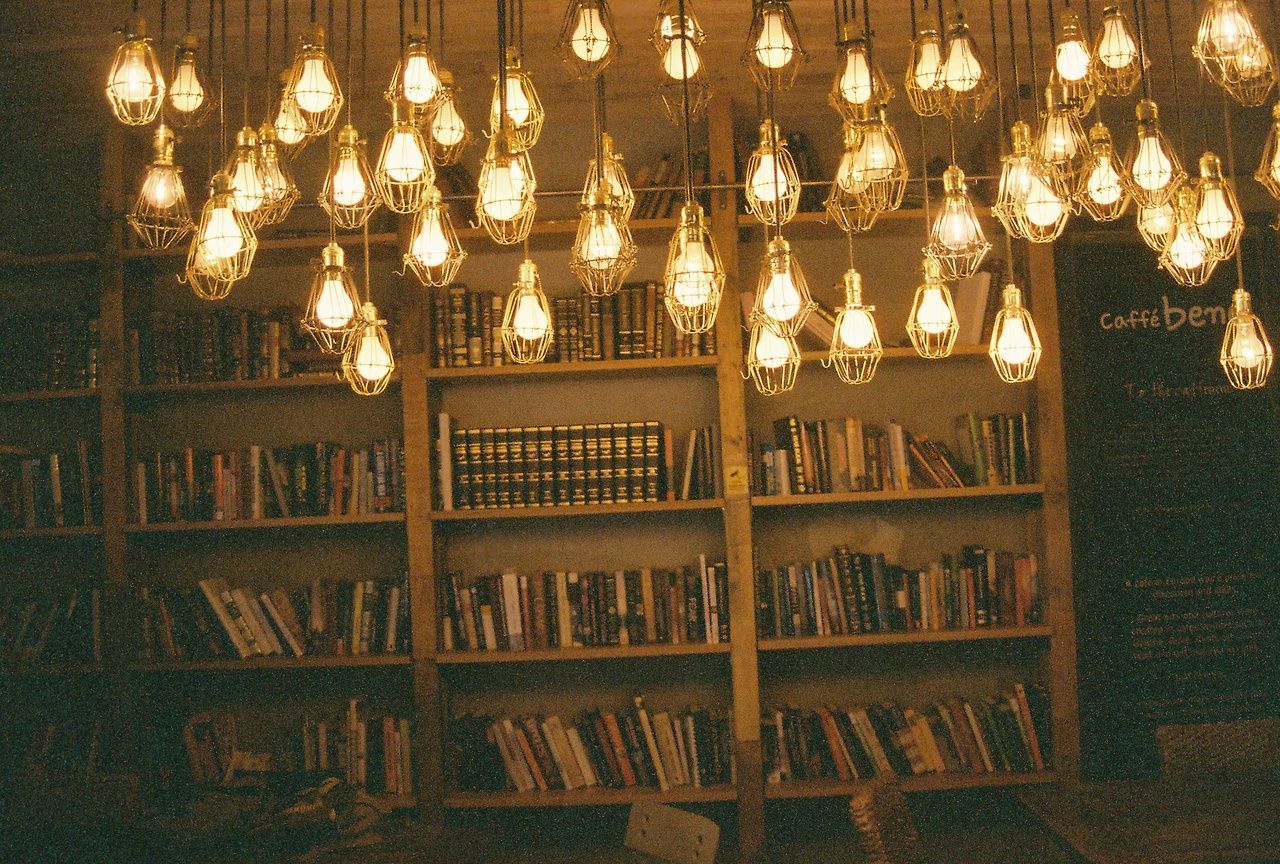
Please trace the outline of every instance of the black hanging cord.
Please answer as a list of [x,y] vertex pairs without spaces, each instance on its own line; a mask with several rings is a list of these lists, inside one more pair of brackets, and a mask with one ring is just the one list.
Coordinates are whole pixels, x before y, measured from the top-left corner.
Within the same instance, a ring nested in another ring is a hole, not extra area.
[[836,35],[835,37],[837,46],[839,46],[843,38],[843,25],[846,19],[843,17],[842,0],[833,0],[833,17]]
[[406,45],[406,17],[405,0],[399,0],[398,7],[398,18],[399,40],[401,54],[405,53]]
[[1054,0],[1046,0],[1048,15],[1048,24],[1051,48],[1057,44],[1057,31],[1054,4]]
[[445,23],[444,0],[439,0],[438,5],[438,28],[439,59],[443,63],[445,48]]
[[284,50],[283,55],[283,63],[289,64],[290,32],[290,13],[289,0],[283,0],[283,25],[282,30],[283,46]]
[[518,25],[517,29],[519,49],[522,57],[525,49],[524,38],[524,9],[523,0],[515,0],[515,6],[518,16]]
[[433,31],[432,10],[430,0],[427,0],[425,7],[425,13],[424,17],[426,34],[429,38]]
[[503,140],[499,142],[505,144],[505,134],[508,120],[507,113],[506,82],[507,0],[497,0],[498,36],[497,40],[498,62],[498,98],[499,102],[498,123],[498,129],[493,132]]
[[184,11],[184,28],[187,33],[191,32],[192,12],[192,0],[185,0]]
[[242,126],[248,126],[249,79],[250,29],[250,0],[244,0],[244,15],[242,44],[243,66],[242,101]]
[[996,20],[994,6],[994,0],[988,0],[988,6],[992,48],[993,64],[993,72],[996,82],[996,96],[998,109],[999,125],[998,135],[1004,136],[1006,128],[1006,117],[1004,103],[1004,91],[999,58],[1000,53],[998,44]]
[[603,144],[604,121],[603,117],[604,95],[604,88],[603,73],[595,77],[595,97],[593,101],[593,116],[594,148],[598,190],[603,189],[606,185]]
[[[207,29],[206,81],[212,81],[214,69],[215,39],[215,0],[209,0]],[[211,177],[214,171],[213,166],[213,155],[214,143],[210,135],[207,151],[207,172]],[[221,104],[222,100],[220,92],[219,97],[219,112],[220,118],[222,113]]]
[[139,8],[139,0],[132,0],[131,5],[131,10],[134,15],[137,15]]
[[916,0],[909,0],[909,8],[911,32],[911,37],[913,41],[918,37],[918,26],[916,4]]
[[[1234,143],[1230,104],[1225,89],[1222,93],[1222,109],[1228,168],[1228,175],[1234,183],[1235,173]],[[1244,242],[1242,237],[1236,248],[1235,261],[1238,288],[1245,289],[1242,259]]]
[[1010,60],[1012,68],[1014,85],[1013,101],[1016,120],[1021,121],[1022,86],[1019,67],[1015,29],[1013,0],[1006,0],[1008,31],[1010,51]]
[[166,42],[167,26],[167,0],[161,0],[160,9],[160,37],[159,41],[162,46]]
[[[1093,21],[1091,0],[1085,0],[1084,5],[1086,29],[1087,33],[1093,33]],[[1095,121],[1098,123],[1102,123],[1101,106],[1102,99],[1095,99],[1094,107]],[[1095,64],[1101,62],[1099,58],[1095,57],[1092,59]]]
[[[310,20],[313,25],[317,22],[317,0],[310,0]],[[330,24],[332,24],[332,1],[330,4]]]
[[1139,0],[1132,0],[1132,5],[1134,25],[1137,30],[1138,40],[1139,66],[1144,99],[1151,100],[1150,84],[1147,69],[1149,49],[1148,41],[1149,35],[1144,17],[1140,8]]
[[264,111],[268,116],[263,119],[270,120],[269,114],[271,101],[270,51],[272,42],[273,12],[273,0],[266,0],[263,69],[264,81],[263,79]]
[[361,32],[361,50],[360,57],[361,87],[360,91],[362,94],[367,92],[367,61],[368,39],[368,0],[361,0],[361,18],[360,22]]
[[921,147],[923,204],[922,211],[927,236],[931,227],[929,213],[930,206],[929,183],[928,151],[924,116],[918,116]]
[[689,100],[688,61],[689,42],[687,34],[686,0],[678,0],[679,32],[682,75],[682,100],[685,192],[686,204],[693,204],[693,189],[691,169],[691,121]]
[[221,156],[225,158],[227,149],[226,136],[225,105],[225,72],[227,52],[226,41],[226,0],[220,0],[219,6],[220,28],[219,103],[219,115]]
[[352,125],[353,104],[354,100],[352,87],[353,81],[353,66],[352,33],[353,26],[352,5],[355,0],[346,0],[346,20],[345,43],[347,74],[347,123]]
[[866,39],[866,49],[868,70],[872,91],[871,95],[873,99],[877,94],[874,93],[875,78],[872,71],[875,67],[874,48],[869,10],[869,0],[863,0],[862,5],[864,38]]
[[1026,29],[1027,33],[1028,51],[1030,59],[1030,66],[1031,86],[1033,93],[1033,104],[1037,104],[1041,96],[1039,91],[1037,78],[1033,18],[1031,4],[1031,0],[1024,0]]
[[1179,81],[1177,70],[1177,53],[1174,42],[1171,6],[1170,0],[1165,0],[1164,7],[1166,30],[1169,52],[1171,82],[1173,87],[1175,104],[1175,114],[1178,126],[1179,136],[1179,148],[1185,155],[1186,145]]

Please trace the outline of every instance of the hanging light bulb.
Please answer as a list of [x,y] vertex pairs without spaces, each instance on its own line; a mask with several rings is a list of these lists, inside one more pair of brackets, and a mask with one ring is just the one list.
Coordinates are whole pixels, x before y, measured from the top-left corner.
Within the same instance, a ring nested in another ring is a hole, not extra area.
[[794,336],[799,333],[805,321],[817,305],[809,290],[805,276],[787,241],[778,235],[769,242],[761,267],[751,318],[752,324],[762,324],[783,336]]
[[759,143],[747,164],[748,183],[745,192],[747,203],[753,214],[764,224],[780,226],[790,221],[797,212],[801,188],[796,164],[778,130],[771,120],[766,119],[761,125]]
[[1016,214],[1023,227],[1022,235],[1030,242],[1048,243],[1060,237],[1066,226],[1072,210],[1068,200],[1058,195],[1051,174],[1045,164],[1034,159],[1028,172],[1027,191]]
[[1167,246],[1160,255],[1160,264],[1180,285],[1197,286],[1205,284],[1211,276],[1220,260],[1213,253],[1213,248],[1198,226],[1197,221],[1197,195],[1195,190],[1188,185],[1178,189],[1173,230]]
[[625,169],[622,155],[614,151],[613,138],[607,133],[601,133],[601,149],[603,170],[594,157],[589,162],[581,203],[582,207],[590,207],[591,199],[601,188],[602,182],[607,188],[608,206],[620,221],[630,220],[635,204],[635,196]]
[[747,352],[744,376],[752,381],[761,395],[767,396],[778,395],[794,388],[801,359],[799,348],[793,337],[780,335],[765,325],[757,324],[752,327]]
[[894,91],[879,64],[873,60],[870,39],[865,35],[852,36],[850,25],[846,24],[842,29],[842,40],[837,46],[840,52],[839,67],[829,97],[830,103],[846,122],[865,120],[875,106],[884,106],[894,97]]
[[1086,80],[1090,76],[1093,58],[1078,15],[1068,7],[1063,14],[1060,32],[1055,49],[1055,70],[1063,80],[1075,82]]
[[690,116],[696,118],[703,112],[710,98],[710,88],[702,59],[698,52],[705,39],[705,33],[699,25],[690,1],[685,3],[684,16],[680,16],[677,0],[661,0],[654,28],[649,40],[659,54],[662,73],[659,85],[659,93],[665,113],[672,122],[679,124],[683,120],[685,94],[687,89]]
[[512,152],[504,136],[497,134],[490,139],[488,151],[482,164],[477,184],[478,190],[477,218],[493,240],[503,246],[522,242],[528,235],[537,209],[536,180],[527,151]]
[[1105,7],[1092,54],[1097,59],[1092,68],[1093,86],[1102,94],[1114,97],[1129,95],[1141,79],[1142,67],[1138,43],[1128,20],[1117,5]]
[[127,220],[135,232],[148,248],[157,249],[167,248],[191,230],[192,222],[181,174],[181,168],[174,164],[173,157],[175,139],[171,130],[162,122],[157,127],[153,138],[154,156],[147,168],[139,194]]
[[1248,10],[1240,0],[1210,0],[1201,18],[1193,53],[1205,63],[1206,59],[1234,55],[1243,49],[1249,41],[1259,37]]
[[1193,52],[1210,78],[1243,105],[1254,107],[1262,105],[1275,81],[1275,70],[1271,53],[1257,29],[1246,5],[1240,0],[1213,0],[1204,7]]
[[867,120],[847,125],[845,133],[845,150],[835,180],[853,200],[853,204],[880,211],[897,209],[901,204],[908,176],[907,163],[895,130],[887,120],[885,106],[877,106]]
[[224,170],[231,180],[232,192],[232,204],[237,211],[248,216],[252,225],[256,228],[260,224],[255,215],[263,203],[264,191],[259,162],[258,140],[253,127],[245,126],[237,134],[236,144]]
[[1014,284],[1007,284],[1003,290],[1003,304],[994,321],[988,354],[1001,380],[1007,383],[1023,383],[1033,379],[1042,354],[1042,350],[1036,327],[1030,313],[1023,304],[1021,292]]
[[376,182],[370,167],[358,132],[352,124],[346,124],[338,133],[336,146],[318,198],[320,205],[338,226],[350,230],[363,226],[381,202],[377,192]]
[[1100,120],[1089,131],[1090,153],[1080,171],[1075,199],[1095,221],[1104,222],[1117,220],[1127,209],[1130,200],[1117,166],[1110,132]]
[[291,156],[296,155],[308,141],[307,123],[292,97],[286,84],[281,94],[280,102],[273,125],[279,145]]
[[273,125],[265,121],[258,129],[258,166],[263,192],[263,201],[257,212],[257,225],[279,224],[285,219],[300,195],[287,161],[280,152],[278,139]]
[[974,273],[992,245],[986,239],[968,194],[963,171],[953,164],[943,174],[945,196],[942,207],[932,225],[928,244],[924,250],[925,254],[938,262],[941,272],[949,279],[966,278]]
[[1176,153],[1166,139],[1160,127],[1157,106],[1152,100],[1139,100],[1135,110],[1137,118],[1137,143],[1126,160],[1125,182],[1133,199],[1146,207],[1168,202],[1186,177]]
[[1237,250],[1244,227],[1244,222],[1232,184],[1223,176],[1221,162],[1215,154],[1207,152],[1200,158],[1199,203],[1196,215],[1196,224],[1201,234],[1209,244],[1211,255],[1222,261],[1232,257]]
[[146,20],[135,14],[129,20],[124,31],[124,40],[115,53],[107,78],[106,95],[116,119],[126,125],[147,125],[157,117],[165,98],[166,88],[164,77],[146,32]]
[[806,56],[800,42],[798,28],[787,0],[758,0],[754,5],[753,16],[742,58],[760,90],[785,90],[791,87]]
[[1077,115],[1068,104],[1055,96],[1055,87],[1046,88],[1046,99],[1047,109],[1036,145],[1037,162],[1042,166],[1056,193],[1061,197],[1069,197],[1077,184],[1079,175],[1088,147],[1086,138]]
[[923,29],[912,42],[910,56],[904,78],[904,85],[908,100],[917,114],[924,117],[935,116],[943,113],[946,101],[947,87],[943,71],[943,47],[940,34],[934,29]]
[[1273,351],[1260,320],[1252,311],[1250,294],[1242,287],[1238,287],[1232,295],[1232,315],[1227,324],[1219,359],[1225,374],[1233,387],[1242,390],[1261,388],[1266,384],[1273,361]]
[[844,273],[845,305],[838,310],[828,353],[823,365],[835,368],[839,377],[844,383],[855,384],[867,383],[873,378],[884,353],[874,316],[875,307],[863,303],[861,274],[852,268]]
[[359,314],[360,327],[357,335],[350,342],[341,364],[341,374],[355,393],[367,396],[378,395],[385,391],[396,368],[390,340],[386,330],[386,321],[379,318],[377,309],[371,302],[364,302]]
[[1010,128],[1011,151],[1001,159],[1002,166],[996,202],[991,208],[1008,234],[1025,239],[1023,222],[1019,217],[1030,187],[1032,156],[1031,128],[1025,121],[1017,120]]
[[405,51],[393,73],[386,95],[387,100],[394,106],[398,103],[406,103],[412,111],[428,111],[440,94],[441,83],[438,67],[430,52],[428,37],[423,33],[410,33],[406,40]]
[[176,47],[165,106],[165,114],[170,124],[181,129],[190,129],[200,126],[209,115],[214,103],[199,67],[197,54],[198,42],[194,34],[186,33]]
[[225,298],[234,283],[248,275],[258,244],[256,235],[246,215],[236,210],[233,204],[230,178],[223,172],[218,172],[210,181],[211,193],[203,208],[187,258],[185,277],[195,293],[203,299],[215,300]]
[[[526,150],[534,146],[540,136],[545,119],[543,107],[529,75],[522,68],[519,50],[511,46],[507,52],[507,64],[504,81],[501,85],[496,79],[490,114],[490,128],[496,132],[501,125],[506,127],[510,147],[514,150]],[[506,123],[501,122],[500,114],[503,91],[499,89],[500,85],[505,90],[506,110]]]
[[1157,253],[1161,253],[1167,247],[1173,231],[1175,216],[1173,205],[1168,202],[1154,206],[1138,206],[1137,225],[1139,232],[1147,246]]
[[1280,102],[1272,107],[1272,120],[1262,150],[1258,167],[1254,175],[1255,180],[1264,187],[1271,196],[1280,200]]
[[304,316],[299,325],[309,333],[321,351],[330,354],[344,354],[355,338],[365,327],[365,322],[360,312],[361,304],[351,273],[345,264],[345,253],[336,242],[331,242],[323,248],[321,261],[313,281]]
[[404,264],[413,271],[423,285],[438,287],[450,284],[454,279],[467,254],[460,246],[457,235],[439,189],[433,186],[428,189],[424,202],[424,206],[416,215],[412,227],[408,250],[403,257]]
[[540,363],[544,360],[553,340],[553,328],[549,304],[543,291],[537,267],[531,260],[526,259],[519,265],[518,278],[506,300],[502,325],[502,340],[508,359],[518,364]]
[[571,0],[567,8],[558,43],[559,50],[565,62],[578,77],[593,77],[607,67],[619,50],[617,38],[607,0]]
[[422,135],[413,123],[400,119],[398,103],[393,103],[391,127],[384,138],[374,177],[379,196],[391,211],[401,214],[416,213],[421,208],[424,197],[435,181],[435,170],[432,164]]
[[570,268],[590,296],[608,296],[617,292],[636,263],[637,249],[625,220],[618,215],[612,202],[607,182],[596,186],[582,211],[578,230],[570,259]]
[[941,68],[941,77],[945,86],[942,110],[949,118],[976,121],[981,118],[996,88],[995,83],[979,53],[977,44],[964,18],[963,12],[957,7],[952,14],[945,51],[945,59]]
[[471,137],[466,124],[458,109],[456,102],[456,90],[452,74],[446,70],[439,70],[440,85],[437,97],[429,114],[426,142],[432,160],[436,166],[448,166],[458,162]]
[[705,224],[701,205],[687,201],[681,212],[680,223],[669,245],[664,281],[664,303],[675,327],[683,334],[706,333],[714,324],[725,282],[725,271],[713,239]]
[[958,330],[958,324],[950,291],[942,278],[942,272],[937,259],[926,256],[922,263],[924,282],[917,288],[908,317],[906,327],[912,343],[919,355],[927,359],[937,359],[949,356],[953,350]]
[[[308,136],[326,135],[335,124],[344,102],[336,71],[325,49],[325,31],[319,24],[313,24],[302,38],[300,48],[294,59],[282,103],[290,103],[297,108]],[[287,140],[278,124],[277,131],[282,141]]]

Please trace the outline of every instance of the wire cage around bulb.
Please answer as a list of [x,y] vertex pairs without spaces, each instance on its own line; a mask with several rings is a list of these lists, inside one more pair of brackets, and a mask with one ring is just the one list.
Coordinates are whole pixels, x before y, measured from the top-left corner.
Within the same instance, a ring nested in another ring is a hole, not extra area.
[[549,303],[543,289],[536,264],[526,258],[519,266],[518,277],[505,302],[502,324],[502,341],[507,357],[513,362],[519,364],[533,364],[543,362],[553,342],[555,328]]
[[1246,106],[1255,107],[1262,105],[1275,82],[1274,58],[1257,28],[1246,4],[1240,0],[1212,0],[1204,6],[1192,51],[1207,75],[1237,101]]
[[307,135],[312,137],[326,134],[332,130],[345,103],[336,69],[325,49],[325,30],[316,23],[304,35],[290,70],[285,96],[297,109]]
[[363,330],[365,323],[361,310],[362,306],[351,272],[346,266],[344,250],[335,242],[331,242],[323,248],[322,256],[313,278],[304,316],[299,322],[302,329],[311,336],[319,350],[327,354],[341,354],[346,352],[357,333]]
[[381,204],[375,180],[357,129],[348,123],[341,129],[317,200],[322,208],[339,227],[350,230],[362,227]]
[[1175,212],[1175,221],[1167,242],[1159,257],[1160,266],[1182,286],[1199,286],[1208,282],[1221,259],[1213,255],[1213,247],[1203,234],[1197,220],[1199,195],[1190,185],[1179,188]]
[[1280,101],[1272,109],[1272,120],[1262,150],[1258,166],[1253,177],[1274,198],[1280,199]]
[[230,179],[233,207],[245,215],[256,231],[263,223],[261,208],[264,200],[265,189],[259,159],[259,149],[257,136],[253,127],[245,126],[237,132],[236,144],[228,158],[224,171]]
[[1164,250],[1171,238],[1175,220],[1174,206],[1167,202],[1163,204],[1152,206],[1139,205],[1137,209],[1136,226],[1144,242],[1150,249],[1158,254]]
[[790,89],[807,55],[801,45],[799,30],[789,3],[785,0],[753,0],[753,16],[747,37],[746,46],[741,57],[757,86],[761,91],[778,91]]
[[403,257],[404,265],[413,272],[424,286],[441,287],[452,283],[467,254],[461,247],[446,204],[438,188],[432,187],[427,193],[423,208],[415,215],[409,241],[409,246]]
[[965,20],[963,12],[958,7],[953,11],[948,31],[941,71],[944,88],[942,111],[949,119],[976,122],[981,119],[998,87]]
[[842,382],[850,384],[867,383],[873,379],[884,352],[874,315],[875,307],[863,303],[861,274],[852,268],[844,274],[845,304],[837,310],[828,356],[823,361],[824,367],[835,369]]
[[504,128],[509,148],[515,151],[525,151],[535,146],[540,136],[545,120],[545,111],[529,74],[522,68],[519,50],[511,46],[507,53],[507,65],[505,71],[505,87],[506,119],[500,117],[503,83],[495,75],[493,95],[490,112],[490,127],[495,136]]
[[1053,177],[1049,168],[1041,161],[1033,158],[1028,168],[1026,193],[1015,205],[1013,217],[1019,228],[1018,235],[1032,243],[1049,243],[1061,236],[1073,211],[1072,198],[1062,196],[1056,191]]
[[784,336],[796,336],[817,304],[813,298],[803,271],[788,242],[780,236],[772,238],[762,259],[750,321],[754,325],[763,325]]
[[1227,324],[1219,357],[1219,361],[1227,378],[1234,388],[1244,390],[1262,388],[1267,382],[1273,361],[1273,350],[1261,321],[1252,311],[1250,294],[1242,287],[1238,287],[1233,294],[1231,316]]
[[664,303],[674,326],[684,334],[707,333],[714,325],[726,279],[725,269],[712,236],[706,227],[701,205],[687,201],[682,210],[680,223],[669,244],[664,274]]
[[838,178],[833,181],[827,197],[823,203],[827,219],[832,221],[845,233],[864,233],[873,228],[882,210],[869,208],[863,196],[851,194]]
[[580,205],[584,207],[590,206],[593,198],[602,187],[602,182],[607,190],[607,205],[619,219],[625,221],[631,218],[635,204],[635,195],[625,168],[622,155],[615,151],[612,137],[607,133],[601,133],[601,149],[603,157],[603,174],[595,157],[589,160]]
[[458,108],[456,99],[458,91],[455,85],[452,73],[447,70],[440,70],[440,95],[423,119],[424,136],[428,150],[435,165],[442,167],[456,164],[472,139],[470,131]]
[[511,245],[523,242],[530,232],[537,211],[536,180],[528,151],[512,152],[502,137],[496,136],[490,140],[488,152],[482,164],[477,184],[478,190],[476,212],[477,220],[495,242],[501,245]]
[[1011,151],[1001,158],[1001,172],[998,183],[996,200],[992,207],[992,212],[999,220],[1007,233],[1014,237],[1025,239],[1022,234],[1022,222],[1018,218],[1019,209],[1028,192],[1032,159],[1031,128],[1025,121],[1019,120],[1010,126]]
[[863,34],[852,36],[850,27],[847,23],[842,29],[842,39],[837,45],[838,52],[837,71],[827,100],[846,123],[865,120],[877,106],[887,105],[895,96],[895,92],[873,51],[869,37]]
[[867,120],[845,125],[845,150],[837,170],[836,180],[846,193],[869,209],[881,212],[896,209],[901,206],[909,173],[907,162],[895,129],[887,120],[884,106],[879,106]]
[[691,119],[699,118],[710,102],[711,92],[708,76],[698,50],[705,40],[705,33],[700,26],[689,2],[685,2],[684,17],[680,18],[677,0],[661,0],[654,28],[648,39],[660,56],[661,73],[657,90],[665,113],[673,123],[682,124],[684,117],[686,88],[688,96],[688,113]]
[[428,115],[441,95],[441,81],[439,68],[429,49],[429,40],[425,33],[411,33],[407,38],[404,52],[394,69],[384,97],[393,107],[405,105],[412,121]]
[[995,317],[988,349],[988,355],[1000,379],[1007,383],[1022,383],[1033,380],[1042,355],[1042,347],[1034,321],[1028,309],[1023,305],[1021,291],[1012,283],[1004,287],[1002,295],[1002,306]]
[[263,190],[263,198],[259,213],[259,225],[279,224],[285,220],[300,196],[288,159],[283,154],[273,125],[265,122],[258,129],[258,161]]
[[1050,75],[1049,85],[1055,92],[1057,101],[1061,102],[1064,106],[1083,122],[1094,109],[1096,102],[1096,95],[1091,79],[1087,78],[1079,81],[1069,81],[1063,80],[1054,69]]
[[385,391],[396,368],[391,342],[386,328],[387,322],[379,317],[376,307],[371,302],[364,302],[359,315],[361,323],[357,334],[351,341],[341,361],[340,375],[357,395],[376,396]]
[[182,177],[182,169],[173,163],[174,135],[162,122],[157,128],[154,137],[155,156],[147,168],[135,204],[126,218],[130,226],[147,247],[153,249],[168,248],[191,231],[193,224]]
[[939,31],[932,29],[922,29],[912,41],[910,54],[904,78],[904,91],[915,113],[922,117],[938,116],[944,113],[947,95],[943,71],[943,43]]
[[778,129],[770,119],[761,123],[759,144],[749,159],[746,170],[747,181],[744,192],[747,204],[753,215],[764,224],[778,227],[790,221],[797,212],[802,189],[796,164]]
[[198,40],[192,33],[186,33],[174,48],[174,57],[164,107],[164,115],[168,123],[175,128],[185,130],[199,127],[206,121],[215,105],[216,97],[200,67],[198,52]]
[[275,132],[279,151],[290,159],[295,158],[306,146],[311,139],[307,132],[307,124],[296,104],[292,100],[288,87],[289,71],[281,75],[283,81],[274,116],[271,125]]
[[1080,172],[1089,148],[1088,141],[1076,112],[1064,101],[1052,86],[1046,89],[1046,109],[1034,147],[1035,161],[1044,168],[1048,180],[1059,197],[1069,201],[1078,184]]
[[593,78],[604,70],[621,50],[607,0],[571,0],[567,8],[556,46],[565,63],[577,78]]
[[135,13],[129,20],[124,30],[124,40],[117,48],[108,73],[105,93],[114,115],[119,122],[133,126],[147,125],[156,119],[165,101],[166,85],[164,75],[147,33],[146,20]]
[[757,324],[751,328],[744,373],[744,377],[751,380],[760,394],[766,396],[778,395],[794,388],[801,363],[801,354],[793,336],[781,335],[768,326]]
[[924,280],[915,293],[907,318],[906,329],[913,346],[919,356],[928,359],[941,359],[951,355],[958,333],[958,323],[950,290],[943,280],[943,274],[936,260],[927,256],[922,263]]
[[383,140],[374,174],[374,179],[379,197],[389,210],[401,215],[419,212],[429,189],[434,187],[436,173],[424,139],[418,128],[411,121],[399,119],[397,108],[393,108],[393,122]]
[[1104,8],[1101,21],[1093,42],[1093,62],[1090,72],[1091,82],[1096,94],[1114,97],[1127,96],[1136,88],[1142,77],[1141,53],[1135,33],[1127,17],[1117,4]]
[[1143,99],[1134,107],[1137,120],[1137,136],[1126,153],[1121,176],[1131,197],[1141,206],[1154,206],[1171,201],[1187,176],[1177,153],[1160,127],[1158,109],[1155,102]]
[[943,174],[945,195],[941,208],[932,224],[928,243],[923,250],[926,255],[938,263],[942,276],[949,280],[966,278],[974,274],[991,247],[985,236],[971,200],[968,195],[963,170],[952,164]]
[[616,294],[637,263],[637,247],[625,219],[620,218],[601,198],[583,210],[570,256],[570,268],[588,295],[602,297]]
[[1074,196],[1075,201],[1090,217],[1099,222],[1110,222],[1119,219],[1127,210],[1131,200],[1123,180],[1108,128],[1100,120],[1092,126],[1089,133],[1090,152],[1080,170]]
[[1205,152],[1200,159],[1200,177],[1197,185],[1198,203],[1196,218],[1197,226],[1208,244],[1212,255],[1220,260],[1225,260],[1235,255],[1244,229],[1244,221],[1231,180],[1223,176],[1221,161],[1213,152]]
[[205,203],[193,235],[186,262],[184,278],[198,297],[208,300],[220,300],[226,297],[234,284],[247,276],[251,268],[258,244],[256,233],[246,215],[235,210],[231,200],[232,196],[230,181],[226,174],[220,172],[211,179],[211,195]]

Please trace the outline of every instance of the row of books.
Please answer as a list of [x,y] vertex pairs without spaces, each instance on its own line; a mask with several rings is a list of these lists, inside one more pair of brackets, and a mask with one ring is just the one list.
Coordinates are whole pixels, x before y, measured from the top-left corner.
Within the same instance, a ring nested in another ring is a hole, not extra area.
[[224,578],[201,579],[196,590],[141,588],[139,594],[142,641],[140,651],[142,659],[192,659],[369,655],[411,653],[408,576],[362,580],[316,579],[308,586],[290,590],[280,587],[259,591],[245,587],[231,587]]
[[[685,165],[681,154],[667,152],[661,154],[655,162],[639,166],[631,178],[632,187],[637,190],[635,206],[632,215],[633,219],[647,219],[670,218],[677,216],[684,203],[684,196],[681,188],[685,179]],[[690,167],[695,187],[703,187],[711,182],[709,150],[699,147],[690,153]],[[708,191],[695,192],[697,200],[707,212],[711,209],[711,197]]]
[[64,778],[92,776],[101,772],[105,765],[115,763],[110,757],[104,758],[103,747],[111,742],[103,740],[101,719],[50,720],[42,718],[33,723],[24,723],[15,717],[0,726],[0,778],[8,779],[13,775],[46,778],[55,777]]
[[[439,504],[442,510],[509,508],[671,500],[675,498],[672,433],[656,421],[646,421],[498,428],[457,428],[448,413],[437,415],[436,431]],[[695,491],[706,492],[706,484],[701,482]]]
[[977,545],[965,546],[958,558],[946,553],[923,568],[908,568],[886,562],[884,554],[854,553],[847,545],[839,545],[825,558],[758,570],[756,578],[757,627],[760,638],[1005,627],[1023,627],[1043,623],[1042,589],[1036,554],[993,551]]
[[682,643],[727,644],[730,638],[727,565],[722,562],[710,563],[701,555],[697,566],[677,569],[649,568],[608,572],[549,571],[531,575],[510,570],[468,581],[461,573],[448,573],[441,582],[441,649],[502,651]]
[[98,382],[99,322],[96,318],[64,316],[24,316],[8,322],[5,338],[0,344],[0,392],[7,393],[95,388]]
[[636,696],[632,707],[621,711],[589,710],[569,724],[556,715],[519,717],[470,715],[455,718],[450,722],[448,775],[456,777],[460,789],[497,791],[507,789],[530,793],[553,789],[651,787],[665,791],[677,787],[707,787],[734,782],[731,729],[727,718],[718,717],[705,709],[649,712],[642,696]]
[[292,349],[305,345],[305,335],[298,331],[299,310],[293,307],[257,310],[239,309],[211,310],[188,314],[154,310],[126,330],[126,358],[128,381],[134,385],[179,384],[214,381],[233,381],[287,378],[295,374],[289,359]]
[[274,448],[253,445],[243,449],[221,452],[186,449],[176,453],[160,453],[134,462],[135,492],[135,519],[138,525],[159,522],[246,520],[307,516],[351,516],[362,514],[404,511],[403,446],[400,439],[380,439],[363,449],[353,450],[334,443],[298,444]]
[[1033,483],[1036,477],[1033,453],[1034,430],[1027,412],[1015,414],[1002,413],[981,417],[972,411],[962,417],[963,427],[968,433],[967,440],[976,485],[1011,485]]
[[1052,767],[1049,712],[1046,693],[1038,686],[1015,683],[1009,691],[981,700],[951,698],[916,708],[886,702],[854,708],[823,707],[815,710],[792,708],[779,709],[762,719],[762,743],[766,781],[773,784],[797,780],[830,779],[845,781],[917,776],[938,773],[1040,772]]
[[19,665],[43,662],[100,662],[102,658],[102,591],[100,587],[86,585],[74,589],[65,595],[46,598],[33,598],[27,593],[0,595],[0,662]]
[[102,465],[100,444],[79,438],[74,449],[37,455],[20,446],[0,445],[0,528],[27,529],[100,525],[102,520]]

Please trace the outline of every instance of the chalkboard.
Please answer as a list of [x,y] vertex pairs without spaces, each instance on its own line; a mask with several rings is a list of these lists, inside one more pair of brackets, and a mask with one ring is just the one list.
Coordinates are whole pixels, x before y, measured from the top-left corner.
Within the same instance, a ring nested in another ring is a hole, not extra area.
[[[1234,262],[1225,262],[1204,288],[1182,288],[1157,267],[1155,255],[1135,237],[1114,239],[1075,239],[1058,245],[1056,259],[1061,325],[1077,631],[1082,772],[1089,778],[1142,776],[1158,770],[1153,731],[1160,724],[1216,721],[1280,713],[1280,426],[1277,410],[1277,373],[1262,391],[1233,391],[1217,361],[1236,277]],[[1245,237],[1245,281],[1273,341],[1280,332],[1277,293],[1275,241],[1273,231],[1254,228]]]

